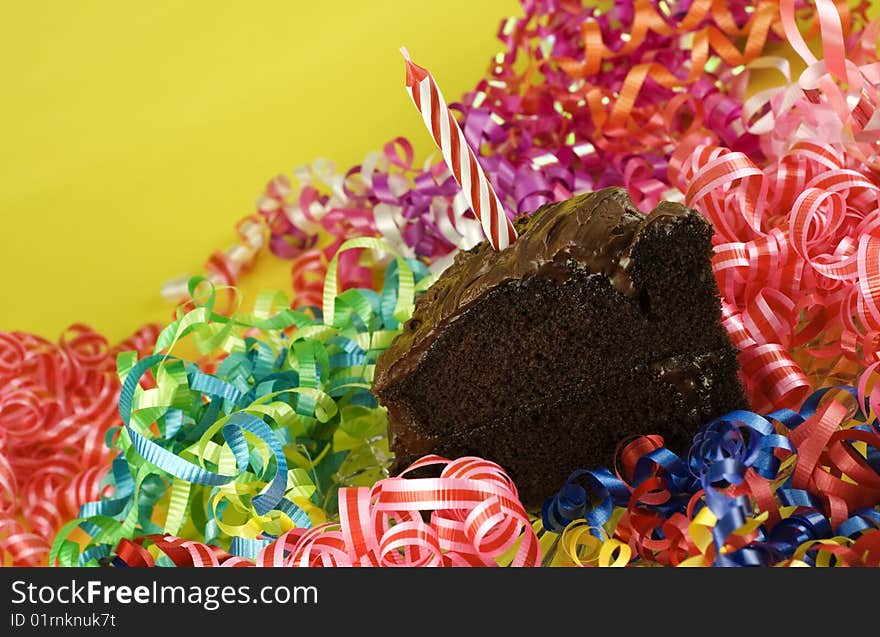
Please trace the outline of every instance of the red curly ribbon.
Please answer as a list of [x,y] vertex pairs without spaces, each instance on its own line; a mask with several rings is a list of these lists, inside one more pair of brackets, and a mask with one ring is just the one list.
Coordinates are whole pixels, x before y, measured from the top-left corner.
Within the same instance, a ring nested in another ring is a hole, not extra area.
[[865,366],[875,360],[877,331],[880,326],[880,243],[874,235],[880,225],[880,181],[876,176],[847,168],[854,160],[833,147],[800,141],[781,157],[761,171],[747,156],[720,147],[700,145],[691,153],[678,153],[673,164],[679,172],[670,174],[686,192],[686,202],[702,211],[715,225],[716,253],[712,263],[724,298],[724,322],[735,344],[742,350],[740,360],[748,388],[758,408],[797,406],[810,390],[810,382],[796,356],[799,349],[824,359],[842,355]]

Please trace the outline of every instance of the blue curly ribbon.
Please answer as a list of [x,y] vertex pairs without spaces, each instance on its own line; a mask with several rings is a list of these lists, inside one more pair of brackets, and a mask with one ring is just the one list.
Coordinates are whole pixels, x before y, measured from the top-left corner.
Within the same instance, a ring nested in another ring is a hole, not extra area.
[[[858,391],[849,385],[818,389],[804,403],[799,411],[781,409],[763,416],[746,410],[733,411],[706,424],[695,434],[686,461],[664,447],[643,455],[636,463],[630,488],[607,469],[574,471],[559,491],[542,505],[542,522],[546,530],[559,533],[576,520],[585,519],[596,537],[602,537],[602,528],[611,518],[614,507],[628,507],[632,490],[650,478],[660,478],[672,494],[666,503],[649,508],[668,517],[675,513],[685,514],[692,496],[701,489],[706,493],[696,507],[707,506],[717,520],[712,530],[716,566],[758,566],[769,565],[791,557],[801,545],[808,541],[842,536],[854,539],[866,531],[880,529],[880,511],[871,508],[857,511],[835,529],[822,511],[819,499],[808,491],[792,488],[790,476],[779,485],[775,495],[781,505],[798,507],[796,512],[780,521],[768,530],[764,524],[757,528],[757,539],[746,546],[726,554],[721,550],[731,535],[753,516],[752,504],[746,496],[731,497],[721,492],[725,487],[743,483],[747,469],[752,469],[761,477],[771,480],[778,478],[781,463],[774,453],[779,449],[796,454],[797,448],[786,435],[778,433],[774,421],[792,431],[816,413],[822,399],[831,390],[843,390],[858,400]],[[866,458],[874,469],[880,468],[880,452],[871,448]],[[868,408],[865,404],[855,420],[864,422]],[[876,431],[877,420],[857,427]],[[816,559],[808,551],[803,560],[812,565]]]

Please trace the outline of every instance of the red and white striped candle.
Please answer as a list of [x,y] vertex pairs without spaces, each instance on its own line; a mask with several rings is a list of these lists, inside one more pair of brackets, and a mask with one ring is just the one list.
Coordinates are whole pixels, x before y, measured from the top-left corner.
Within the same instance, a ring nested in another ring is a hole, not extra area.
[[406,50],[402,47],[401,51],[406,61],[406,87],[451,172],[465,194],[490,243],[495,250],[503,250],[516,240],[517,234],[495,191],[468,144],[462,131],[446,104],[434,79],[428,71],[412,62]]

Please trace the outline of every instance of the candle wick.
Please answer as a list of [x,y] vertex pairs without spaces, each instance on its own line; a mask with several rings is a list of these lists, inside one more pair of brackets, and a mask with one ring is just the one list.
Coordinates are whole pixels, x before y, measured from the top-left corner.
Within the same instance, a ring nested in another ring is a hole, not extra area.
[[401,46],[399,50],[407,62],[411,61],[410,55],[409,55],[408,51],[405,46]]

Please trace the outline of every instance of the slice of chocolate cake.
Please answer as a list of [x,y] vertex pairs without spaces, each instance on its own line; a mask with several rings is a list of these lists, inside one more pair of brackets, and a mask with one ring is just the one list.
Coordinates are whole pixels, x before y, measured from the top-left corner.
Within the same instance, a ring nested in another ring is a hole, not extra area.
[[662,202],[647,217],[635,208],[624,188],[610,188],[539,208],[531,217],[516,221],[520,237],[510,248],[497,253],[485,242],[461,254],[416,303],[414,313],[390,348],[379,357],[373,391],[388,410],[390,445],[395,454],[394,473],[428,452],[453,458],[473,454],[498,462],[515,480],[524,504],[534,508],[560,487],[573,469],[611,466],[618,442],[637,434],[661,434],[671,449],[683,453],[701,423],[747,404],[737,373],[737,354],[720,322],[720,299],[711,267],[711,225],[698,213],[679,204]]

